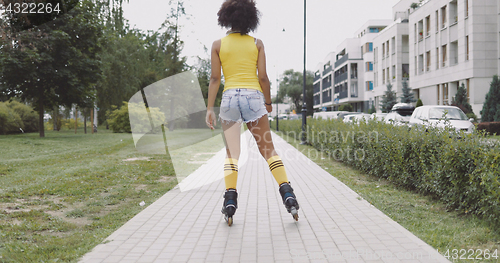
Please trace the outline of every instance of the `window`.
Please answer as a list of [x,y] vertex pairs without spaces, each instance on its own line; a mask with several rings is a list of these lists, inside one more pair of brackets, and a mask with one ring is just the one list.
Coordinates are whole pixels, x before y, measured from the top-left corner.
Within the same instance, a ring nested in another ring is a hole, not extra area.
[[396,51],[395,43],[396,41],[394,36],[391,40],[391,44],[392,54],[394,55]]
[[448,83],[444,83],[446,84],[443,84],[443,103],[444,105],[448,105]]
[[423,30],[424,26],[423,24],[423,20],[420,20],[418,23],[418,38],[420,42],[423,38],[423,34],[424,34]]
[[392,77],[393,83],[395,81],[396,77],[396,68],[394,64],[392,67]]
[[426,53],[426,71],[430,71],[431,61],[431,52],[429,51],[427,52]]
[[441,22],[442,20],[441,28],[445,28],[446,27],[447,11],[447,7],[445,6],[441,8],[441,15],[442,19]]
[[368,71],[373,71],[373,63],[371,62],[366,62],[365,65],[366,63],[365,70]]
[[382,57],[384,60],[385,56],[385,43],[382,43]]
[[442,66],[445,67],[447,62],[447,45],[443,45],[442,48]]
[[367,81],[366,84],[366,91],[372,91],[373,89],[373,82],[371,81]]
[[469,36],[466,36],[466,42],[465,40],[466,44],[466,61],[470,60],[469,59]]
[[439,32],[439,10],[436,10],[436,20],[435,18],[436,24],[436,33]]
[[370,42],[368,44],[368,50],[369,52],[373,52],[373,44],[374,43]]
[[389,39],[386,43],[386,56],[389,57]]
[[430,15],[426,17],[425,22],[426,26],[425,24],[426,28],[426,36],[429,36],[430,34]]
[[439,49],[440,48],[436,48],[436,69],[439,69],[440,62]]
[[389,68],[386,68],[386,72],[387,82],[391,81],[390,80],[389,75],[390,75]]
[[379,31],[379,29],[377,28],[369,28],[369,32],[372,33],[378,33]]
[[466,84],[467,98],[467,102],[470,103],[470,79],[466,79]]
[[385,69],[382,69],[382,84],[385,84]]
[[465,17],[467,18],[469,15],[469,0],[465,0],[464,7],[465,5]]
[[438,83],[437,88],[437,96],[438,100],[437,104],[440,105],[441,105],[440,100],[441,99],[440,96],[440,86]]

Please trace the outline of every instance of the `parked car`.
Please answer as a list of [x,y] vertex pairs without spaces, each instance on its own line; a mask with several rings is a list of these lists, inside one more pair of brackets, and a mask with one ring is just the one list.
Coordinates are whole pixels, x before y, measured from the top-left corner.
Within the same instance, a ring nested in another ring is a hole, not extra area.
[[360,112],[340,112],[338,115],[337,119],[340,120],[344,120],[344,116],[348,115],[363,114]]
[[409,123],[410,118],[415,109],[416,108],[412,105],[408,103],[398,103],[393,106],[393,107],[389,113],[384,118],[386,123],[388,123],[398,125],[408,125]]
[[367,121],[370,119],[371,115],[369,114],[362,113],[360,114],[350,114],[343,117],[345,118],[342,120],[346,123],[351,123],[355,121],[359,122],[359,121],[363,120]]
[[423,106],[416,108],[410,118],[409,125],[416,127],[433,127],[444,128],[448,126],[453,128],[458,132],[462,131],[468,133],[472,133],[474,130],[474,126],[471,121],[461,109],[457,107],[453,106],[433,105]]
[[325,120],[328,119],[337,119],[338,115],[341,113],[347,113],[349,112],[341,111],[327,111],[325,112],[315,112],[312,117],[316,119],[321,118]]
[[384,121],[384,120],[387,115],[387,113],[372,113],[370,117],[370,119],[373,119],[379,121]]

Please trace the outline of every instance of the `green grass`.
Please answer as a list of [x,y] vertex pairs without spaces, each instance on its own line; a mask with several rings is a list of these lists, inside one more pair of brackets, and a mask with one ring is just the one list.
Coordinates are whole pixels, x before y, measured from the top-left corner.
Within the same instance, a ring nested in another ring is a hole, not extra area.
[[[80,128],[78,135],[71,131],[46,131],[46,138],[39,138],[37,134],[29,134],[0,136],[0,235],[0,262],[73,262],[97,245],[118,228],[146,207],[139,206],[140,201],[145,201],[148,206],[177,184],[171,159],[165,154],[150,154],[136,151],[131,134],[115,134],[102,129],[96,134],[84,134]],[[168,132],[169,138],[183,137],[182,131]],[[125,161],[127,158],[149,157],[133,161]]]
[[[356,192],[363,198],[404,227],[444,255],[447,250],[450,254],[450,260],[456,262],[473,262],[473,260],[453,260],[453,249],[457,249],[458,259],[463,253],[466,258],[470,255],[478,256],[478,249],[484,250],[489,249],[490,253],[497,251],[497,256],[500,257],[500,232],[478,218],[453,211],[447,211],[445,205],[425,196],[399,188],[386,180],[361,173],[336,161],[312,147],[305,145],[300,145],[300,142],[279,132],[286,141],[308,156],[312,160]],[[500,260],[491,258],[488,260],[481,260],[481,262],[496,262]],[[474,255],[470,250],[474,250]]]

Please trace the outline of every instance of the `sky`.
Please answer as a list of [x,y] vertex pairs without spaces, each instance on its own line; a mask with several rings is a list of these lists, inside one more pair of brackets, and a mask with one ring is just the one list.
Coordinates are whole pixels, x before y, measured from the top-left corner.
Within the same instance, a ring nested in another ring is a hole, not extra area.
[[[318,64],[323,62],[328,53],[335,51],[337,46],[345,39],[353,37],[356,30],[369,20],[374,19],[392,19],[392,8],[400,0],[306,0],[306,70],[315,71]],[[267,61],[267,72],[272,84],[272,95],[276,93],[276,81],[285,70],[290,69],[302,72],[303,68],[304,0],[256,0],[257,6],[261,14],[260,26],[256,31],[249,34],[262,40],[265,46]],[[188,64],[195,65],[198,57],[209,58],[209,51],[214,40],[224,37],[227,30],[219,27],[217,23],[217,13],[224,0],[184,0],[185,10],[188,16],[180,21],[181,29],[180,37],[185,43],[182,54],[188,58]],[[124,15],[132,27],[144,30],[158,30],[170,11],[169,0],[129,0],[129,4],[124,4]],[[173,0],[172,8],[176,5],[176,0]]]

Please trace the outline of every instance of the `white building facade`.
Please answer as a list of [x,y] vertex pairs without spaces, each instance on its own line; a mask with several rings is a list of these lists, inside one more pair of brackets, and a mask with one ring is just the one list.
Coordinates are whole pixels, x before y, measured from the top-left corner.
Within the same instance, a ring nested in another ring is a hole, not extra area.
[[432,0],[422,2],[421,6],[411,12],[409,16],[410,68],[410,85],[424,104],[450,105],[459,85],[465,85],[470,103],[475,114],[479,116],[481,110],[493,76],[499,73],[499,33],[498,0]]

